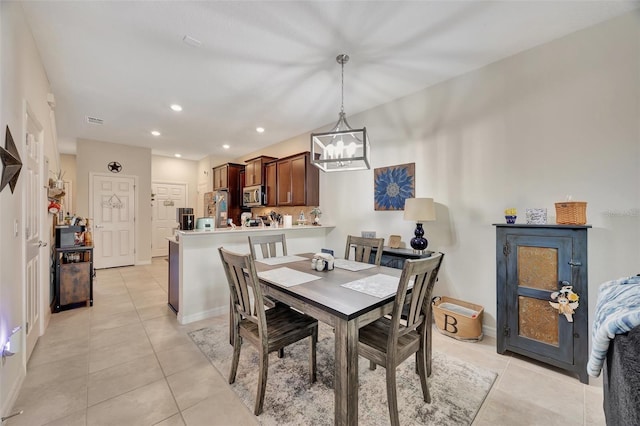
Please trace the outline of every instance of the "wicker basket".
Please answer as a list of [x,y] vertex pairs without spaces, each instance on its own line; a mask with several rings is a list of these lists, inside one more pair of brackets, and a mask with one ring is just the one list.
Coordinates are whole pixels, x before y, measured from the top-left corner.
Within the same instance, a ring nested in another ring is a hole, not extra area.
[[459,340],[470,341],[477,341],[482,340],[483,336],[482,329],[483,307],[472,303],[459,300],[445,296],[440,297],[434,297],[432,302],[433,306],[433,313],[435,320],[436,326],[441,333]]
[[587,202],[579,202],[561,202],[555,203],[556,213],[556,223],[561,224],[582,225],[586,224],[586,210]]

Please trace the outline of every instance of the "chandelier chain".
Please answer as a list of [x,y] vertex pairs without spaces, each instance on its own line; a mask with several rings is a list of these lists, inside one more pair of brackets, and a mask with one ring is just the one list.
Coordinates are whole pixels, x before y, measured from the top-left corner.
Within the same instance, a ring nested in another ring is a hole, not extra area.
[[341,61],[342,74],[341,75],[341,113],[344,113],[344,61]]

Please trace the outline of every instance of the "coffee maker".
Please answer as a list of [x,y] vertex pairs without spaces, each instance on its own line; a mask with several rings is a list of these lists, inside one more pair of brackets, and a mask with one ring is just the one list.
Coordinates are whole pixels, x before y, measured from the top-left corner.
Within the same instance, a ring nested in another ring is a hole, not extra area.
[[193,211],[193,208],[176,208],[176,221],[178,222],[180,230],[193,230],[195,225],[195,219]]

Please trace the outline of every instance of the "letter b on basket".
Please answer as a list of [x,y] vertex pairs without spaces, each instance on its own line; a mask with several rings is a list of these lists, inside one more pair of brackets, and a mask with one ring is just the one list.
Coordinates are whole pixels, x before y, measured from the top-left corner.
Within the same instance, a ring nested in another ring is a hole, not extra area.
[[458,322],[456,318],[447,314],[444,314],[444,330],[448,332],[453,334],[457,334],[458,330],[456,326]]

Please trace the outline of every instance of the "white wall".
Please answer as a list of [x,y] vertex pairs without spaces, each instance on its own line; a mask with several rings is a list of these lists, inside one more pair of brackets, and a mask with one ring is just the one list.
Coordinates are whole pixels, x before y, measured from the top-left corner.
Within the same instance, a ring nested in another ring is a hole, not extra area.
[[[28,102],[35,116],[44,129],[44,153],[50,160],[50,171],[56,171],[58,167],[58,154],[54,148],[49,107],[47,103],[47,95],[50,91],[49,84],[28,25],[22,13],[22,5],[18,2],[0,2],[0,100],[0,117],[1,145],[5,147],[5,129],[8,124],[21,157],[24,161],[23,121],[24,101]],[[23,189],[24,177],[20,175],[14,194],[7,185],[0,194],[0,240],[2,244],[0,255],[0,344],[5,343],[8,332],[17,325],[22,325],[24,331],[25,319],[23,291],[24,273],[24,238],[22,218]],[[26,358],[23,350],[16,355],[6,359],[6,363],[0,365],[0,415],[5,416],[13,403],[26,372]],[[49,230],[43,230],[42,235],[43,239],[48,242]],[[18,222],[18,237],[14,236],[14,224]],[[24,346],[24,334],[21,330],[19,336]]]
[[122,165],[122,170],[118,175],[138,178],[136,191],[138,208],[135,227],[136,263],[149,263],[151,259],[151,180],[152,172],[151,149],[83,139],[79,139],[77,143],[76,168],[77,172],[76,199],[76,213],[83,217],[89,217],[89,176],[90,172],[101,173],[110,173],[107,166],[111,161],[116,161]]
[[[515,207],[519,210],[518,223],[525,223],[524,210],[529,207],[548,208],[549,223],[555,223],[555,202],[564,200],[566,195],[588,202],[587,219],[593,227],[589,232],[589,311],[592,320],[599,286],[604,281],[640,272],[640,17],[635,12],[511,57],[420,92],[357,115],[349,115],[349,122],[355,128],[365,125],[371,137],[372,171],[320,174],[322,222],[338,226],[328,237],[330,244],[340,254],[347,234],[359,234],[361,230],[374,230],[388,241],[389,234],[400,234],[406,243],[412,237],[415,224],[404,221],[400,211],[374,211],[373,188],[373,168],[416,162],[416,197],[433,197],[437,204],[437,221],[424,224],[431,249],[447,253],[434,294],[452,296],[483,305],[486,311],[484,322],[488,332],[495,332],[496,301],[495,230],[491,223],[504,223],[504,208]],[[277,156],[278,150],[309,149],[309,133],[260,152]]]
[[[72,214],[76,212],[77,208],[77,199],[76,195],[77,189],[77,180],[76,159],[76,155],[62,154],[60,156],[60,168],[64,173],[63,180],[71,182],[72,186],[71,197],[72,211],[68,212]],[[64,205],[65,209],[69,206],[65,206]]]

